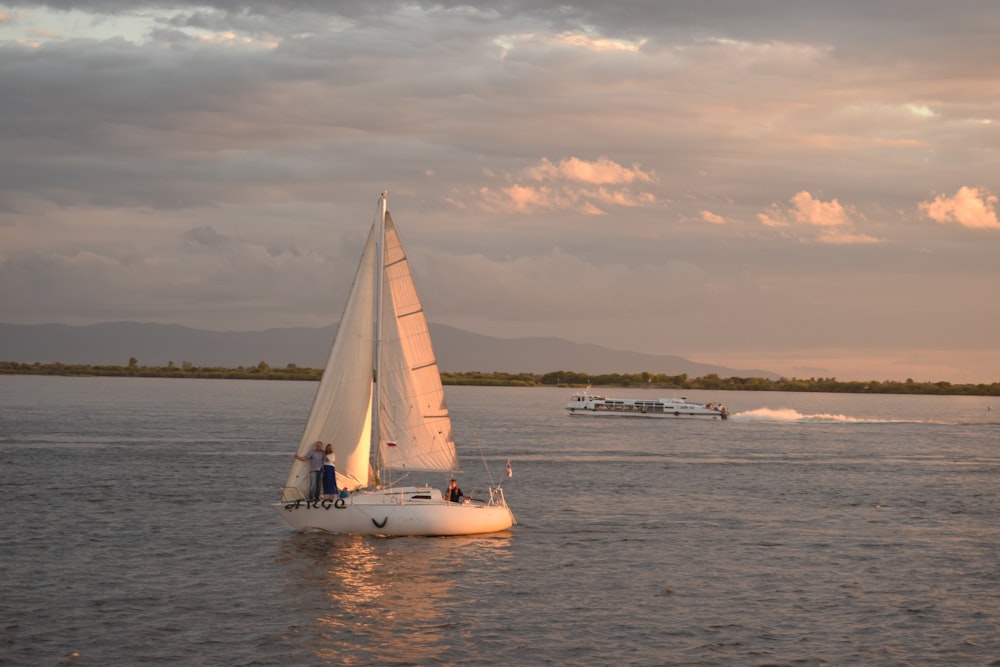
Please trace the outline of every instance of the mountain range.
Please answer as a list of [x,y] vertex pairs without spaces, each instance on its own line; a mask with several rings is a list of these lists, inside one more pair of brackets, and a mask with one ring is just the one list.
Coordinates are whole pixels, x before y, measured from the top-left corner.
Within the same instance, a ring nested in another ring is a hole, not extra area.
[[[231,368],[257,366],[262,360],[275,369],[292,364],[302,367],[323,368],[337,325],[318,328],[277,328],[260,331],[211,331],[176,325],[128,322],[108,322],[82,326],[51,324],[28,325],[0,324],[0,361],[23,363],[55,363],[97,365],[126,365],[133,356],[143,366],[165,366],[172,361],[177,366],[189,361],[194,366]],[[447,372],[472,372],[543,373],[560,370],[591,374],[644,372],[695,377],[716,374],[722,376],[779,378],[774,372],[757,369],[736,369],[692,361],[677,355],[654,355],[613,349],[591,344],[582,344],[552,337],[501,339],[442,325],[429,324],[440,369]]]

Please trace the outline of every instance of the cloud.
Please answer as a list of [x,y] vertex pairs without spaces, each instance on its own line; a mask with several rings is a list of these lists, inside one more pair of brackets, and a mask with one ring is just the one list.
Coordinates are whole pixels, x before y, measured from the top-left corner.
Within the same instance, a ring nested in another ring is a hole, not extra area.
[[790,199],[794,207],[792,213],[797,222],[824,227],[847,226],[851,224],[845,209],[836,199],[826,202],[816,199],[809,193],[805,191],[800,191]]
[[713,224],[725,224],[726,220],[724,217],[707,210],[703,210],[700,212],[700,216],[703,221]]
[[190,229],[183,233],[183,239],[197,246],[214,247],[221,247],[227,240],[214,229],[210,225],[198,228]]
[[945,224],[953,222],[969,228],[982,229],[1000,229],[995,207],[998,201],[997,197],[980,188],[964,186],[959,188],[955,195],[951,198],[941,194],[932,201],[921,202],[918,207],[923,213],[938,223]]
[[[424,306],[438,318],[458,324],[471,318],[489,322],[496,333],[516,322],[556,319],[576,323],[598,318],[611,322],[649,310],[670,310],[691,298],[707,304],[718,287],[704,270],[684,260],[654,262],[621,257],[586,259],[557,246],[547,252],[534,255],[492,258],[480,253],[453,255],[447,252],[435,252],[418,264],[422,277],[430,287]],[[663,284],[685,285],[684,290],[663,290]],[[522,302],[522,309],[510,310],[506,304],[512,302]],[[594,309],[594,302],[602,304],[599,315]],[[530,292],[532,299],[523,298]]]
[[[608,207],[637,207],[652,204],[656,199],[652,193],[633,190],[632,183],[654,183],[657,179],[653,172],[644,171],[638,163],[626,167],[603,156],[592,162],[574,156],[555,163],[544,157],[536,166],[524,169],[516,176],[507,176],[515,182],[511,185],[498,188],[481,187],[479,193],[483,208],[498,213],[529,213],[541,210],[570,211],[586,215],[605,215]],[[524,184],[523,181],[533,181],[539,185]]]
[[597,53],[618,51],[631,52],[638,52],[648,40],[644,39],[631,40],[607,38],[594,35],[587,31],[566,31],[557,34],[543,33],[507,34],[498,36],[493,40],[502,50],[502,57],[506,57],[509,51],[526,47],[533,47],[546,50],[562,47],[578,48]]
[[652,182],[655,177],[650,173],[644,172],[638,164],[633,164],[631,168],[624,167],[606,158],[602,157],[592,163],[575,157],[570,157],[555,165],[544,157],[538,166],[527,169],[524,173],[528,177],[538,181],[561,179],[576,181],[592,184],[623,184],[637,181]]
[[798,232],[803,240],[813,239],[819,243],[839,244],[877,243],[878,239],[855,231],[852,217],[861,217],[859,213],[848,207],[843,206],[837,199],[823,201],[804,190],[797,193],[789,200],[791,207],[784,207],[774,204],[767,211],[758,214],[758,220],[764,225],[769,227],[784,228]]

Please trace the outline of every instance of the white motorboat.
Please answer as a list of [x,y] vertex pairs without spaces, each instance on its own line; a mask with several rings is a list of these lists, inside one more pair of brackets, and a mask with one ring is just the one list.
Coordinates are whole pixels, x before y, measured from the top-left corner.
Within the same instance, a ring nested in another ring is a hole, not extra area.
[[722,403],[697,403],[689,401],[685,398],[629,399],[614,398],[593,394],[588,390],[574,393],[566,407],[572,416],[594,416],[681,419],[696,418],[726,420],[730,413]]

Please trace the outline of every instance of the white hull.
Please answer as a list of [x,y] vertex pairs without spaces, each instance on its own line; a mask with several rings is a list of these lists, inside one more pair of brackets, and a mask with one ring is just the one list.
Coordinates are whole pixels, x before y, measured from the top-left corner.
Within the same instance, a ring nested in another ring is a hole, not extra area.
[[389,536],[444,536],[492,533],[510,528],[515,522],[512,512],[503,500],[502,491],[498,490],[496,499],[492,502],[468,500],[458,503],[444,501],[439,490],[431,488],[406,487],[401,489],[391,489],[368,492],[360,491],[336,500],[330,499],[313,502],[298,500],[273,505],[276,511],[297,531],[320,530],[332,533]]

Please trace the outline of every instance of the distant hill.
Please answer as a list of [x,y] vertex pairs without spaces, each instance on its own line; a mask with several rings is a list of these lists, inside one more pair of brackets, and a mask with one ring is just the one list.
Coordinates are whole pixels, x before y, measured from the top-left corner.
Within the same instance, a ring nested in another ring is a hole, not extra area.
[[[0,361],[27,363],[36,362],[99,365],[125,365],[134,356],[142,366],[164,366],[171,361],[178,365],[186,361],[196,366],[249,367],[264,361],[274,368],[293,364],[303,367],[322,368],[337,325],[319,328],[279,328],[260,331],[208,331],[181,326],[130,322],[111,322],[85,326],[0,324]],[[774,372],[757,369],[735,369],[691,361],[676,355],[652,355],[611,349],[595,345],[574,343],[558,338],[531,338],[503,339],[473,333],[447,326],[431,324],[430,328],[440,368],[450,372],[521,372],[540,373],[563,370],[592,374],[646,372],[699,377],[715,373],[721,376],[779,378]]]

